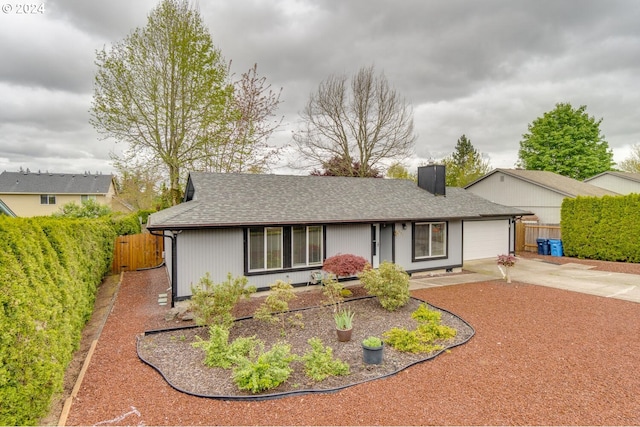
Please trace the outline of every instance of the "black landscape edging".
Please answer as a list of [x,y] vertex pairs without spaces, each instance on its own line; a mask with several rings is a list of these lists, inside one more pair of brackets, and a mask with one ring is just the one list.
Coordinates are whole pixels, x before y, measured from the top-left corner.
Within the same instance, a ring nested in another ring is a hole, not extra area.
[[[410,297],[412,299],[425,303],[434,308],[447,313],[457,318],[465,324],[471,329],[471,334],[466,340],[442,349],[431,355],[422,359],[409,364],[395,371],[373,378],[329,389],[313,389],[297,390],[277,393],[241,396],[217,395],[208,395],[196,393],[179,388],[171,383],[160,369],[140,356],[138,349],[140,339],[140,335],[136,339],[136,352],[139,359],[157,371],[161,376],[171,387],[180,392],[197,397],[233,401],[260,401],[307,394],[332,393],[357,385],[390,377],[408,368],[433,359],[447,350],[466,344],[475,334],[475,329],[465,320],[448,310],[438,307],[418,298]],[[195,325],[183,327],[152,330],[144,332],[143,336],[165,332],[169,332],[192,329],[202,327]],[[286,311],[289,312],[295,312],[320,307],[322,306],[313,306]],[[350,301],[371,298],[376,298],[372,296],[365,296],[363,297],[352,298],[347,301]],[[237,321],[251,319],[253,316],[242,317],[234,320]]]

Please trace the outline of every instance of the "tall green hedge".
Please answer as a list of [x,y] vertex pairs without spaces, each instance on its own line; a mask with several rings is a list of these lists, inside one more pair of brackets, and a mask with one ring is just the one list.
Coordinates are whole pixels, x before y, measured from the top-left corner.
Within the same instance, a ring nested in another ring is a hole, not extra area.
[[565,198],[562,205],[561,218],[562,239],[564,253],[568,256],[609,261],[640,262],[640,194],[631,194],[626,196],[578,197],[574,199]]
[[108,220],[41,217],[35,218],[16,218],[0,217],[0,425],[24,425],[35,424],[46,414],[53,396],[62,390],[65,370],[79,344],[83,327],[91,315],[97,288],[110,266],[115,236],[113,226]]

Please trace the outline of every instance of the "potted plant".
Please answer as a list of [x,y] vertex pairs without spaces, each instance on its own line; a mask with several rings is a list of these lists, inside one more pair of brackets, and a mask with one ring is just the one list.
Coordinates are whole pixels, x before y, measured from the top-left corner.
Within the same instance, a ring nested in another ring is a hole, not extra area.
[[340,307],[334,315],[336,326],[338,341],[343,342],[350,341],[353,327],[353,318],[355,313],[350,310],[350,308],[344,308]]
[[367,364],[381,364],[383,357],[383,341],[379,337],[371,336],[362,340],[363,356],[364,362]]

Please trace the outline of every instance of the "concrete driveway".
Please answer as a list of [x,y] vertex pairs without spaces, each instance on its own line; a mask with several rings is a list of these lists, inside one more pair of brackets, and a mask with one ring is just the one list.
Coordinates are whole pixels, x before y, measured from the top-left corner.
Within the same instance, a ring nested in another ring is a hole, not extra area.
[[[512,280],[526,283],[557,288],[610,298],[615,298],[640,303],[640,275],[608,272],[592,270],[590,266],[575,263],[563,264],[555,264],[541,260],[535,260],[518,258],[516,266],[511,269],[511,276]],[[459,274],[431,277],[427,274],[419,275],[411,278],[411,288],[414,289],[455,284],[502,279],[502,275],[496,264],[496,258],[491,258],[466,262],[463,266],[464,270],[473,272],[466,274]]]

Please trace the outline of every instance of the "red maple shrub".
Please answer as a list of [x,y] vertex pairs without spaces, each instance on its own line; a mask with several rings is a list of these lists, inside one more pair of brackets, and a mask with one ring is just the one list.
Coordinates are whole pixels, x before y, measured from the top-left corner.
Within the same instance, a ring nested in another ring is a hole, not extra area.
[[326,259],[323,264],[322,270],[335,275],[337,277],[345,277],[357,275],[358,273],[362,272],[369,263],[364,257],[351,254],[340,254],[333,256]]

